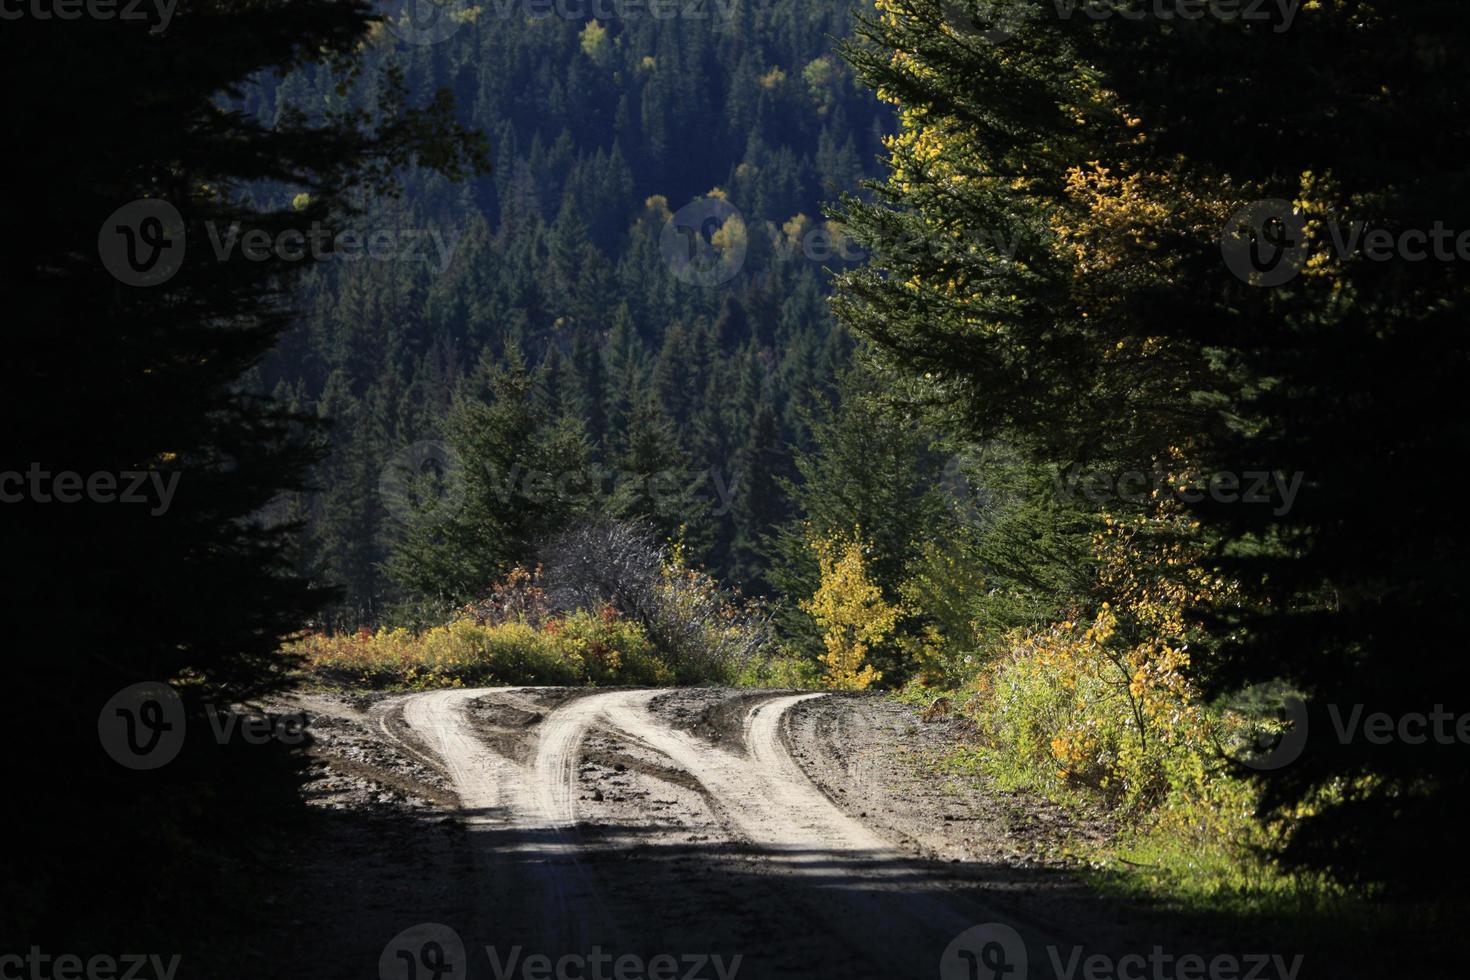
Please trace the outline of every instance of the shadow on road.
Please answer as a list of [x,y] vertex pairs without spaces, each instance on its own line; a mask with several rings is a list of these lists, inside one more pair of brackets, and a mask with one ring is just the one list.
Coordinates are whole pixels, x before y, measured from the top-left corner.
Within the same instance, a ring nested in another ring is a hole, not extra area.
[[896,859],[890,855],[789,851],[774,854],[723,841],[669,841],[668,827],[578,827],[575,859],[558,832],[486,827],[492,811],[459,811],[426,819],[390,811],[316,811],[294,841],[273,902],[255,911],[249,975],[280,978],[436,977],[517,978],[594,977],[810,978],[843,977],[905,978],[1082,977],[1088,957],[1107,957],[1096,976],[1122,979],[1190,976],[1188,954],[1202,958],[1206,978],[1212,961],[1269,978],[1298,977],[1349,977],[1371,973],[1346,960],[1345,945],[1310,948],[1263,923],[1185,914],[1104,899],[1067,871]]

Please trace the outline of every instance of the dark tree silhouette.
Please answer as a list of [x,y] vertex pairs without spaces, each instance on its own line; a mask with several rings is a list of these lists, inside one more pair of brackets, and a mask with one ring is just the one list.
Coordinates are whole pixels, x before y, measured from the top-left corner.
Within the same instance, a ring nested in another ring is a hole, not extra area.
[[[183,841],[219,843],[287,781],[293,763],[278,750],[219,744],[201,714],[204,704],[230,705],[280,688],[287,666],[275,651],[325,597],[291,572],[290,529],[262,517],[280,492],[298,487],[311,454],[301,420],[239,383],[291,318],[285,290],[312,258],[295,256],[315,227],[332,227],[370,194],[392,191],[397,172],[418,165],[458,178],[486,166],[483,139],[458,125],[446,93],[412,106],[398,72],[359,78],[352,64],[375,22],[369,3],[285,0],[243,4],[183,0],[166,24],[125,19],[8,19],[0,36],[0,76],[9,90],[28,94],[7,104],[2,164],[10,194],[0,246],[0,280],[10,348],[0,385],[6,427],[3,589],[12,615],[9,647],[16,669],[0,698],[7,724],[26,735],[27,751],[10,754],[9,781],[23,825],[18,838],[64,841],[66,849],[30,848],[6,874],[4,934],[12,938],[181,934],[190,892],[180,867],[207,864],[208,846],[192,850]],[[98,715],[114,691],[142,681],[170,682],[182,697],[186,736],[179,758],[153,771],[136,771],[110,759],[99,742]],[[264,121],[234,107],[246,83],[316,62],[339,81],[336,108]],[[251,235],[287,246],[252,255]]]

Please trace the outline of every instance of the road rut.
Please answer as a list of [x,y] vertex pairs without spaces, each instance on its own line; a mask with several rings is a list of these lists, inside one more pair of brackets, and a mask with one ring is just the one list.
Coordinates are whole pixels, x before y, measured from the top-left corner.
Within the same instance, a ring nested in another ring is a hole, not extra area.
[[[652,706],[662,692],[621,690],[583,694],[541,710],[520,751],[503,751],[476,717],[509,707],[536,708],[534,690],[442,690],[408,696],[381,714],[386,731],[439,761],[461,802],[484,885],[478,938],[507,939],[555,957],[600,948],[671,954],[703,953],[716,946],[743,959],[742,977],[825,976],[828,967],[848,976],[931,977],[955,936],[980,923],[1003,923],[1042,940],[1039,933],[1000,910],[979,905],[828,798],[805,774],[786,746],[784,723],[792,707],[822,695],[779,695],[751,700],[745,712],[739,746],[714,745],[669,723]],[[593,739],[602,757],[617,758],[612,784],[652,800],[659,818],[624,820],[609,834],[597,833],[605,797],[583,786]],[[757,907],[774,922],[805,922],[808,926],[785,938],[758,937],[729,919],[758,922]],[[660,862],[658,891],[648,891],[642,872]]]

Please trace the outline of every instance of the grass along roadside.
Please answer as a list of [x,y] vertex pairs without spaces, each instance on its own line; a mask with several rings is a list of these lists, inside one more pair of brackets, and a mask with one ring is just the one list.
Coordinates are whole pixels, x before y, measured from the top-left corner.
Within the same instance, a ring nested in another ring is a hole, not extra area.
[[934,778],[974,777],[1001,791],[1039,794],[1093,825],[1113,828],[1101,839],[1070,841],[1064,850],[1067,863],[1095,892],[1121,902],[1164,911],[1284,949],[1313,951],[1308,976],[1327,975],[1372,961],[1420,965],[1410,972],[1418,977],[1455,976],[1457,932],[1466,908],[1405,899],[1389,901],[1379,894],[1282,867],[1272,857],[1273,844],[1288,828],[1257,816],[1255,791],[1244,781],[1215,773],[1211,792],[1203,797],[1178,794],[1128,806],[1116,796],[1061,779],[1037,779],[1032,760],[1019,758],[1017,744],[998,741],[985,725],[987,714],[961,695],[911,687],[892,695],[930,719],[963,717],[965,735],[947,753],[931,757],[926,764]]

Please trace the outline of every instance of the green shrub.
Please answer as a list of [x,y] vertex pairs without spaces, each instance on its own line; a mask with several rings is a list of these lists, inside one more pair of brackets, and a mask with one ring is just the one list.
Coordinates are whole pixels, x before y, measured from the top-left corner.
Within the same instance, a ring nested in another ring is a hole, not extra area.
[[658,686],[673,683],[673,673],[657,656],[644,630],[636,623],[620,618],[606,609],[596,615],[580,610],[562,620],[551,620],[545,630],[553,639],[560,656],[568,663],[576,665],[582,682],[591,685],[630,684]]
[[789,649],[783,648],[767,656],[753,658],[746,662],[734,680],[735,686],[759,688],[818,689],[822,687],[821,666],[809,657]]

